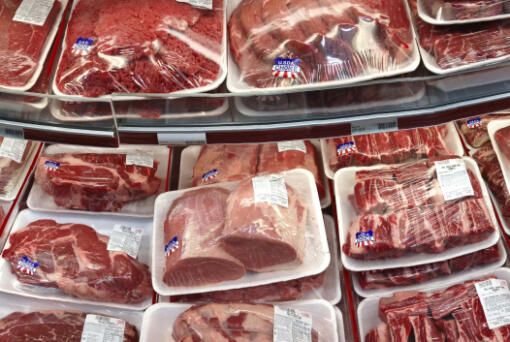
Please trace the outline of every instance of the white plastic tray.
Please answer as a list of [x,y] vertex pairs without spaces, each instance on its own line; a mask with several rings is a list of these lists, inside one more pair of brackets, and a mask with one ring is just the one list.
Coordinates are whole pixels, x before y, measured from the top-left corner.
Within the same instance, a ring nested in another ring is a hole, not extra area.
[[[379,315],[379,301],[381,297],[372,297],[365,299],[359,304],[357,312],[361,342],[364,342],[367,334],[381,322]],[[428,287],[426,292],[429,293],[444,289],[456,284],[460,284],[471,279],[481,279],[486,276],[494,275],[509,282],[510,282],[510,269],[506,268],[498,268],[500,269],[490,271],[480,272],[479,273],[466,275],[465,277],[442,283],[441,285]]]
[[[507,13],[496,15],[484,17],[468,19],[438,19],[431,16],[430,15],[424,6],[423,3],[424,0],[417,0],[418,7],[417,5],[419,15],[421,19],[430,24],[435,25],[451,25],[466,24],[482,22],[501,20],[510,18],[510,13]],[[439,0],[435,0],[440,3],[445,1]]]
[[490,122],[488,126],[488,132],[495,152],[499,161],[505,180],[507,188],[510,189],[510,161],[502,152],[497,142],[494,137],[494,135],[497,131],[510,125],[510,119],[504,119],[500,120],[495,120]]
[[54,201],[53,197],[45,192],[40,184],[34,182],[27,200],[27,206],[32,210],[63,213],[76,213],[94,215],[118,215],[138,217],[152,217],[154,208],[154,201],[158,194],[165,191],[168,177],[170,171],[168,167],[170,156],[170,151],[168,147],[164,146],[136,145],[126,145],[115,148],[105,148],[81,146],[56,144],[48,146],[43,153],[49,155],[61,153],[123,153],[132,152],[138,150],[152,153],[154,160],[158,161],[159,163],[155,176],[161,179],[161,184],[157,193],[143,200],[131,202],[126,204],[117,212],[94,212],[90,211],[69,209],[58,206]]
[[355,182],[355,175],[357,171],[380,169],[386,166],[358,167],[350,167],[341,169],[336,172],[334,182],[335,194],[339,227],[341,256],[343,266],[349,270],[358,272],[379,269],[388,269],[427,264],[450,259],[463,255],[468,254],[493,246],[498,242],[500,237],[497,220],[495,215],[487,188],[476,163],[472,158],[467,157],[463,157],[467,169],[471,170],[479,182],[481,187],[484,201],[490,214],[491,221],[496,229],[486,240],[472,244],[451,248],[442,253],[434,254],[425,254],[425,253],[405,255],[400,257],[394,258],[367,260],[356,259],[348,256],[342,251],[342,247],[346,240],[349,228],[352,221],[358,216],[349,199],[349,195],[353,194],[353,189]]
[[[454,122],[450,122],[444,126],[448,127],[448,132],[444,140],[447,148],[453,155],[464,156],[464,151],[463,146],[456,128]],[[330,179],[334,179],[335,172],[331,169],[328,156],[328,147],[326,141],[328,139],[321,139],[321,148],[322,160],[324,164],[323,166],[326,176]]]
[[[15,206],[14,201],[7,202],[1,201],[0,204],[6,217],[3,220],[8,219],[2,231],[1,227],[3,223],[0,219],[0,249],[3,249],[5,243],[8,237],[16,216],[19,210],[19,201]],[[7,216],[12,206],[13,206],[12,211],[8,217]]]
[[[115,224],[121,224],[142,229],[143,233],[138,256],[138,260],[150,267],[150,244],[152,236],[152,220],[148,219],[99,216],[94,217],[89,215],[63,214],[38,212],[26,209],[18,214],[11,231],[9,235],[25,227],[30,223],[40,219],[51,219],[57,221],[57,223],[79,223],[87,225],[93,228],[102,235],[110,235]],[[152,302],[152,297],[139,304],[124,304],[96,301],[78,298],[65,293],[58,289],[39,286],[34,286],[20,283],[11,271],[11,266],[9,262],[2,258],[0,261],[0,291],[12,294],[34,298],[81,304],[88,304],[113,307],[122,309],[137,310],[143,310],[150,306]],[[3,250],[7,249],[10,245],[9,241],[7,240]]]
[[500,254],[500,258],[495,262],[489,264],[477,266],[471,269],[465,270],[461,272],[443,276],[437,278],[411,285],[405,286],[397,286],[386,288],[366,290],[362,289],[359,283],[357,274],[353,274],[353,282],[355,291],[359,296],[367,298],[375,296],[380,297],[391,296],[393,292],[404,291],[422,291],[432,287],[438,287],[445,283],[455,282],[459,279],[462,279],[471,275],[495,270],[501,267],[505,264],[507,256],[503,241],[501,239],[498,244]]
[[[193,305],[189,304],[159,303],[150,307],[144,314],[140,338],[140,342],[166,341],[171,342],[176,342],[172,337],[173,325],[179,316]],[[326,342],[339,341],[337,323],[337,313],[332,305],[323,300],[312,300],[308,301],[298,301],[281,303],[277,306],[294,308],[312,314],[313,328],[317,330],[319,334],[319,342]]]
[[[181,154],[179,174],[179,189],[184,189],[192,187],[192,177],[193,169],[203,146],[193,145],[192,146],[188,146],[182,150]],[[317,159],[319,175],[322,179],[325,192],[325,197],[320,199],[321,208],[326,208],[331,205],[331,196],[327,178],[321,168],[324,163],[322,160],[321,148],[319,140],[309,140],[315,147]]]
[[14,90],[23,91],[27,91],[33,87],[37,81],[45,65],[45,61],[50,50],[53,44],[53,42],[60,26],[63,15],[68,3],[68,0],[55,0],[60,2],[61,7],[54,23],[46,38],[46,40],[40,51],[40,54],[38,62],[37,67],[32,76],[29,80],[24,86],[20,87],[4,86],[0,86],[0,89]]
[[[239,279],[205,286],[188,287],[184,286],[169,286],[162,281],[165,270],[165,262],[164,249],[165,245],[164,234],[164,224],[169,209],[173,202],[182,195],[197,188],[173,191],[159,195],[156,200],[154,216],[154,232],[152,244],[152,277],[153,287],[159,295],[170,296],[226,290],[257,286],[315,275],[324,271],[330,263],[330,256],[324,223],[314,179],[310,171],[300,169],[296,169],[283,174],[287,183],[295,189],[308,209],[308,216],[305,235],[307,245],[302,264],[291,269],[268,272],[247,272],[245,276]],[[213,187],[219,187],[231,190],[235,188],[238,182],[230,182],[203,186],[198,188]]]
[[337,341],[342,342],[346,342],[345,339],[345,330],[343,322],[343,317],[341,312],[338,307],[334,307],[337,320],[337,327],[339,340]]

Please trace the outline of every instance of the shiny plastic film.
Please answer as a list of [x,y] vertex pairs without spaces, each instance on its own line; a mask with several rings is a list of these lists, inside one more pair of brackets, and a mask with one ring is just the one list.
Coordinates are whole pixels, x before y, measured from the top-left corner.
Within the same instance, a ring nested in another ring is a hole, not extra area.
[[174,0],[161,2],[156,0],[146,1],[125,0],[119,1],[108,0],[104,1],[81,0],[75,2],[67,28],[53,88],[57,94],[78,95],[94,97],[115,93],[169,93],[181,91],[201,91],[215,89],[223,79],[226,71],[226,53],[224,4],[223,0],[212,0],[211,8],[195,7],[188,3]]
[[448,24],[452,22],[461,23],[470,23],[482,20],[495,20],[500,19],[506,15],[510,15],[510,1],[506,0],[418,0],[420,7],[424,12],[420,12],[420,16],[425,17],[429,17],[437,23],[441,23]]
[[486,115],[483,115],[456,121],[459,129],[465,140],[470,146],[472,148],[478,148],[490,141],[490,138],[487,129],[488,123],[494,120],[502,119],[510,117],[510,114],[490,114]]
[[481,185],[474,172],[466,167],[464,160],[454,156],[444,156],[432,159],[404,164],[400,166],[390,166],[356,171],[352,194],[350,200],[357,213],[349,228],[346,241],[342,247],[343,251],[346,255],[356,259],[383,259],[418,253],[438,254],[452,248],[471,244],[488,239],[496,230],[484,198]]

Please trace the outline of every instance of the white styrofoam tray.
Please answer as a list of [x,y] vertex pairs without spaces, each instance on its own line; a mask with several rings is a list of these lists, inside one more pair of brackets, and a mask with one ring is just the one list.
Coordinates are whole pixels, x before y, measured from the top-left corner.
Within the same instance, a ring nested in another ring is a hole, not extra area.
[[[182,149],[181,155],[179,173],[179,182],[178,189],[184,189],[192,187],[192,181],[193,169],[199,156],[202,146],[192,145]],[[331,196],[328,181],[323,170],[321,168],[324,163],[322,160],[321,148],[319,140],[309,140],[314,145],[317,158],[319,176],[322,177],[322,181],[324,186],[325,194],[325,198],[320,198],[321,208],[326,208],[331,205]]]
[[[357,312],[360,336],[362,342],[365,341],[365,336],[382,321],[379,316],[379,301],[382,297],[372,297],[365,299],[359,304]],[[481,272],[474,274],[469,274],[462,278],[458,278],[454,280],[442,283],[441,285],[428,287],[426,293],[431,293],[436,291],[445,289],[456,284],[460,284],[472,279],[481,279],[487,276],[493,275],[510,283],[510,269],[506,268],[500,268],[495,270]]]
[[56,310],[69,311],[79,311],[93,314],[119,318],[131,324],[136,327],[139,334],[142,326],[143,316],[143,312],[128,310],[124,310],[112,308],[107,308],[95,305],[59,302],[30,298],[21,297],[3,293],[0,293],[0,316],[1,319],[10,314],[16,312],[28,313],[38,311],[52,311]]
[[169,209],[174,201],[187,192],[200,188],[211,187],[219,187],[232,191],[239,182],[234,182],[213,184],[190,189],[172,191],[159,195],[156,200],[154,216],[154,231],[152,245],[152,279],[153,287],[159,295],[170,296],[228,290],[262,285],[310,276],[323,272],[328,266],[330,262],[330,256],[324,223],[313,175],[308,170],[296,169],[284,173],[285,182],[294,189],[308,208],[308,212],[305,236],[307,244],[302,263],[294,268],[268,272],[248,272],[240,279],[210,285],[189,287],[185,286],[169,286],[163,282],[163,276],[165,272],[165,262],[166,258],[164,254],[165,243],[164,236],[164,224]]
[[[435,25],[451,25],[468,24],[482,22],[494,21],[499,20],[506,19],[510,18],[510,13],[506,13],[495,15],[483,17],[477,17],[469,19],[453,19],[435,18],[430,15],[427,10],[424,6],[423,1],[425,0],[417,0],[417,6],[419,15],[421,19],[430,24]],[[435,0],[436,2],[444,4],[445,0]]]
[[506,263],[507,254],[502,240],[500,240],[498,244],[500,254],[500,258],[496,261],[489,264],[476,266],[473,268],[456,273],[442,276],[437,278],[426,281],[422,281],[413,285],[403,286],[397,286],[385,288],[364,290],[361,287],[359,283],[357,274],[353,275],[353,282],[356,293],[360,296],[366,298],[375,296],[380,297],[391,296],[393,292],[406,291],[419,291],[427,289],[431,287],[437,287],[447,282],[454,282],[459,279],[462,279],[471,275],[475,275],[479,273],[488,272],[502,267]]
[[343,316],[341,312],[338,307],[334,307],[337,320],[337,327],[338,335],[339,339],[338,342],[346,342],[345,337],[345,330],[343,320]]
[[[150,307],[144,314],[140,338],[140,342],[165,341],[172,342],[176,342],[172,337],[173,325],[180,315],[192,306],[192,304],[159,303]],[[308,301],[298,301],[288,302],[277,304],[281,307],[290,307],[312,315],[313,328],[319,333],[319,342],[327,342],[338,341],[337,313],[332,305],[323,300],[310,300]]]
[[475,161],[469,157],[463,157],[467,169],[471,170],[477,179],[481,187],[484,201],[490,214],[490,218],[495,230],[486,240],[472,244],[451,248],[442,253],[434,254],[419,253],[406,255],[395,258],[391,258],[367,260],[356,259],[348,256],[343,252],[342,247],[346,241],[349,228],[351,223],[358,215],[349,198],[352,195],[355,182],[355,175],[357,171],[380,169],[389,166],[354,167],[350,167],[341,169],[335,173],[334,185],[340,238],[341,258],[343,266],[349,270],[358,272],[379,269],[387,269],[421,265],[447,260],[493,246],[499,241],[500,236],[498,227],[499,227],[486,186]]
[[[0,201],[0,205],[5,215],[9,215],[5,217],[4,220],[7,219],[4,226],[3,231],[1,228],[4,222],[0,220],[0,249],[3,249],[5,243],[12,227],[12,225],[19,210],[19,202],[17,202],[15,206],[14,201],[7,202]],[[12,206],[12,212],[9,214]]]
[[[113,230],[114,225],[121,224],[142,229],[143,233],[137,258],[140,262],[149,266],[151,262],[150,255],[152,232],[152,220],[139,218],[126,218],[115,216],[97,216],[38,212],[28,209],[24,209],[18,214],[9,235],[25,227],[32,222],[42,219],[53,220],[60,224],[67,223],[79,223],[84,224],[93,228],[100,234],[109,236]],[[52,300],[60,302],[67,302],[81,304],[88,304],[113,307],[122,309],[137,310],[143,310],[150,306],[152,302],[152,297],[143,302],[136,304],[125,304],[106,302],[102,302],[78,298],[65,293],[59,289],[23,284],[18,281],[16,276],[11,271],[11,266],[9,262],[2,258],[0,261],[0,291],[3,292],[27,297]],[[4,250],[10,247],[9,239],[5,243]]]
[[[222,40],[221,55],[217,56],[210,56],[210,59],[216,61],[219,66],[219,71],[218,76],[215,81],[208,85],[204,86],[176,91],[171,93],[173,95],[187,95],[210,91],[219,87],[225,79],[227,74],[227,34],[226,3],[224,0],[223,5],[223,35]],[[58,89],[57,83],[57,79],[56,75],[53,79],[52,86],[53,93],[62,97],[62,99],[71,98],[75,101],[79,101],[80,98],[87,98],[82,95],[70,95],[63,93]],[[58,56],[56,73],[58,73],[60,69],[60,64],[65,50],[68,48],[66,40],[68,27],[66,29],[62,44],[60,55]],[[126,100],[131,99],[135,100],[143,98],[143,94],[128,94],[118,93],[118,97]],[[80,1],[78,0],[73,2],[70,17],[69,15],[68,24],[71,20],[76,6]],[[112,99],[114,96],[110,94],[108,95],[103,95],[98,98],[102,99]],[[202,50],[202,48],[198,48],[198,50]],[[205,47],[204,51],[208,49]]]
[[[245,95],[254,95],[281,94],[282,91],[289,92],[294,92],[316,90],[334,88],[379,78],[383,78],[408,73],[414,71],[420,65],[420,57],[416,42],[416,39],[413,39],[412,46],[412,54],[408,60],[394,69],[383,72],[376,70],[367,70],[362,74],[355,77],[345,79],[322,82],[318,82],[307,84],[303,84],[285,87],[277,87],[257,88],[247,84],[241,79],[242,73],[237,64],[232,57],[231,53],[228,54],[227,88],[233,93],[241,93]],[[228,1],[227,11],[227,15],[229,19],[233,11],[241,2],[241,0]],[[415,30],[410,30],[414,38],[415,38]],[[268,75],[271,75],[271,70],[268,70]]]
[[[464,152],[463,146],[456,128],[454,122],[450,122],[445,125],[448,129],[447,135],[444,140],[446,146],[450,152],[454,155],[463,156]],[[335,172],[331,169],[329,160],[328,155],[328,147],[326,141],[327,139],[321,139],[321,151],[323,164],[323,168],[327,177],[330,179],[334,179]]]
[[152,217],[154,208],[154,201],[158,194],[165,191],[168,177],[170,171],[168,167],[170,156],[170,151],[168,147],[164,146],[138,145],[124,145],[117,148],[109,148],[55,144],[47,147],[43,153],[49,155],[63,153],[98,153],[102,154],[111,153],[126,153],[130,152],[141,151],[152,154],[155,161],[159,162],[155,176],[161,179],[160,187],[157,193],[143,200],[130,202],[126,204],[117,212],[97,212],[82,210],[69,209],[59,206],[54,202],[53,197],[45,192],[41,185],[35,182],[32,187],[27,200],[27,206],[31,209],[39,211],[66,213],[76,213],[94,215],[102,214],[109,215],[117,215],[139,217]]
[[39,58],[37,62],[37,67],[32,76],[24,86],[17,87],[9,86],[0,86],[0,89],[14,90],[23,91],[29,91],[36,83],[45,65],[45,61],[52,46],[53,46],[53,42],[57,33],[66,8],[69,0],[55,0],[60,2],[60,9],[56,17],[51,29],[47,34],[46,40],[40,51]]
[[496,120],[492,121],[488,124],[488,131],[491,142],[501,167],[503,173],[507,188],[510,189],[510,161],[503,153],[494,137],[495,133],[499,130],[508,126],[510,126],[510,119],[504,119],[500,120]]
[[30,149],[25,160],[21,168],[15,172],[6,187],[9,191],[5,193],[0,195],[0,200],[7,201],[13,201],[17,196],[20,190],[26,176],[29,171],[32,164],[34,160],[38,154],[39,149],[42,143],[33,141],[31,147],[26,146]]

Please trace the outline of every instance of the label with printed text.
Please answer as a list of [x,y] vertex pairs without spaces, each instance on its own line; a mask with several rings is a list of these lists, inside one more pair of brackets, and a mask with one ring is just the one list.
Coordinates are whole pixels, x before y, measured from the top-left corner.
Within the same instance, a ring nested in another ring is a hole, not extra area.
[[23,0],[17,9],[13,18],[14,21],[21,22],[38,26],[43,26],[53,6],[55,0]]
[[495,329],[502,326],[510,325],[510,291],[507,283],[505,280],[497,279],[489,279],[484,281],[476,283],[475,287],[484,311],[487,322],[490,329]]
[[83,328],[81,338],[81,342],[122,342],[124,339],[125,321],[116,318],[101,316],[99,315],[87,314]]
[[286,186],[284,178],[282,175],[268,175],[266,176],[262,176],[256,177],[252,179],[254,194],[254,202],[256,203],[263,202],[276,204],[286,208],[288,208],[288,195]]
[[445,201],[453,200],[474,195],[474,191],[468,174],[466,168],[465,162],[461,159],[446,159],[448,160],[436,161],[435,163],[437,176]]
[[112,251],[116,251],[123,252],[129,255],[136,260],[138,253],[143,233],[142,229],[132,227],[119,224],[116,224],[113,229],[113,231],[108,241],[107,250]]
[[275,305],[274,308],[274,316],[273,339],[274,342],[312,342],[312,318],[310,314],[291,308],[280,307]]
[[28,141],[23,139],[11,138],[5,137],[2,141],[0,148],[0,157],[8,158],[18,163],[21,163]]
[[144,167],[148,167],[152,168],[154,165],[154,160],[153,156],[149,153],[144,152],[140,151],[135,151],[137,152],[131,152],[127,154],[126,155],[126,165],[135,165]]
[[306,146],[303,140],[295,140],[295,141],[291,141],[281,142],[278,143],[278,151],[281,152],[289,151],[294,150],[306,153]]

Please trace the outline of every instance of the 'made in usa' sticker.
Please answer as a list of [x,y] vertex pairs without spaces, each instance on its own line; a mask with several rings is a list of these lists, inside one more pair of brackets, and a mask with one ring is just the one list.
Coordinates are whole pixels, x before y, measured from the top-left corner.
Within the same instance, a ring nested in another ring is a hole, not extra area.
[[347,154],[352,153],[355,151],[356,147],[354,141],[350,141],[345,143],[337,145],[337,154],[339,155],[343,155]]
[[272,73],[274,77],[286,78],[297,79],[301,73],[300,62],[300,58],[291,59],[293,58],[283,58],[279,57],[275,59],[274,64],[272,69]]
[[482,119],[480,118],[474,118],[476,119],[471,119],[467,120],[467,124],[468,128],[477,128],[482,126]]
[[203,174],[201,178],[202,178],[202,182],[206,183],[207,182],[216,177],[218,173],[218,169],[215,168]]
[[17,269],[18,270],[23,273],[29,275],[33,276],[35,274],[36,270],[40,263],[30,260],[27,256],[23,256],[18,262]]
[[92,49],[93,39],[79,37],[73,45],[71,49],[71,53],[76,56],[84,56],[89,54]]
[[179,247],[179,241],[177,236],[175,236],[165,247],[165,256],[169,256],[173,254]]
[[60,165],[60,163],[59,162],[51,161],[46,161],[44,164],[46,169],[48,169],[48,171],[54,171],[58,169]]
[[360,232],[356,233],[355,239],[355,243],[357,247],[368,246],[374,245],[375,244],[375,240],[374,235],[372,230],[368,230],[370,231]]

